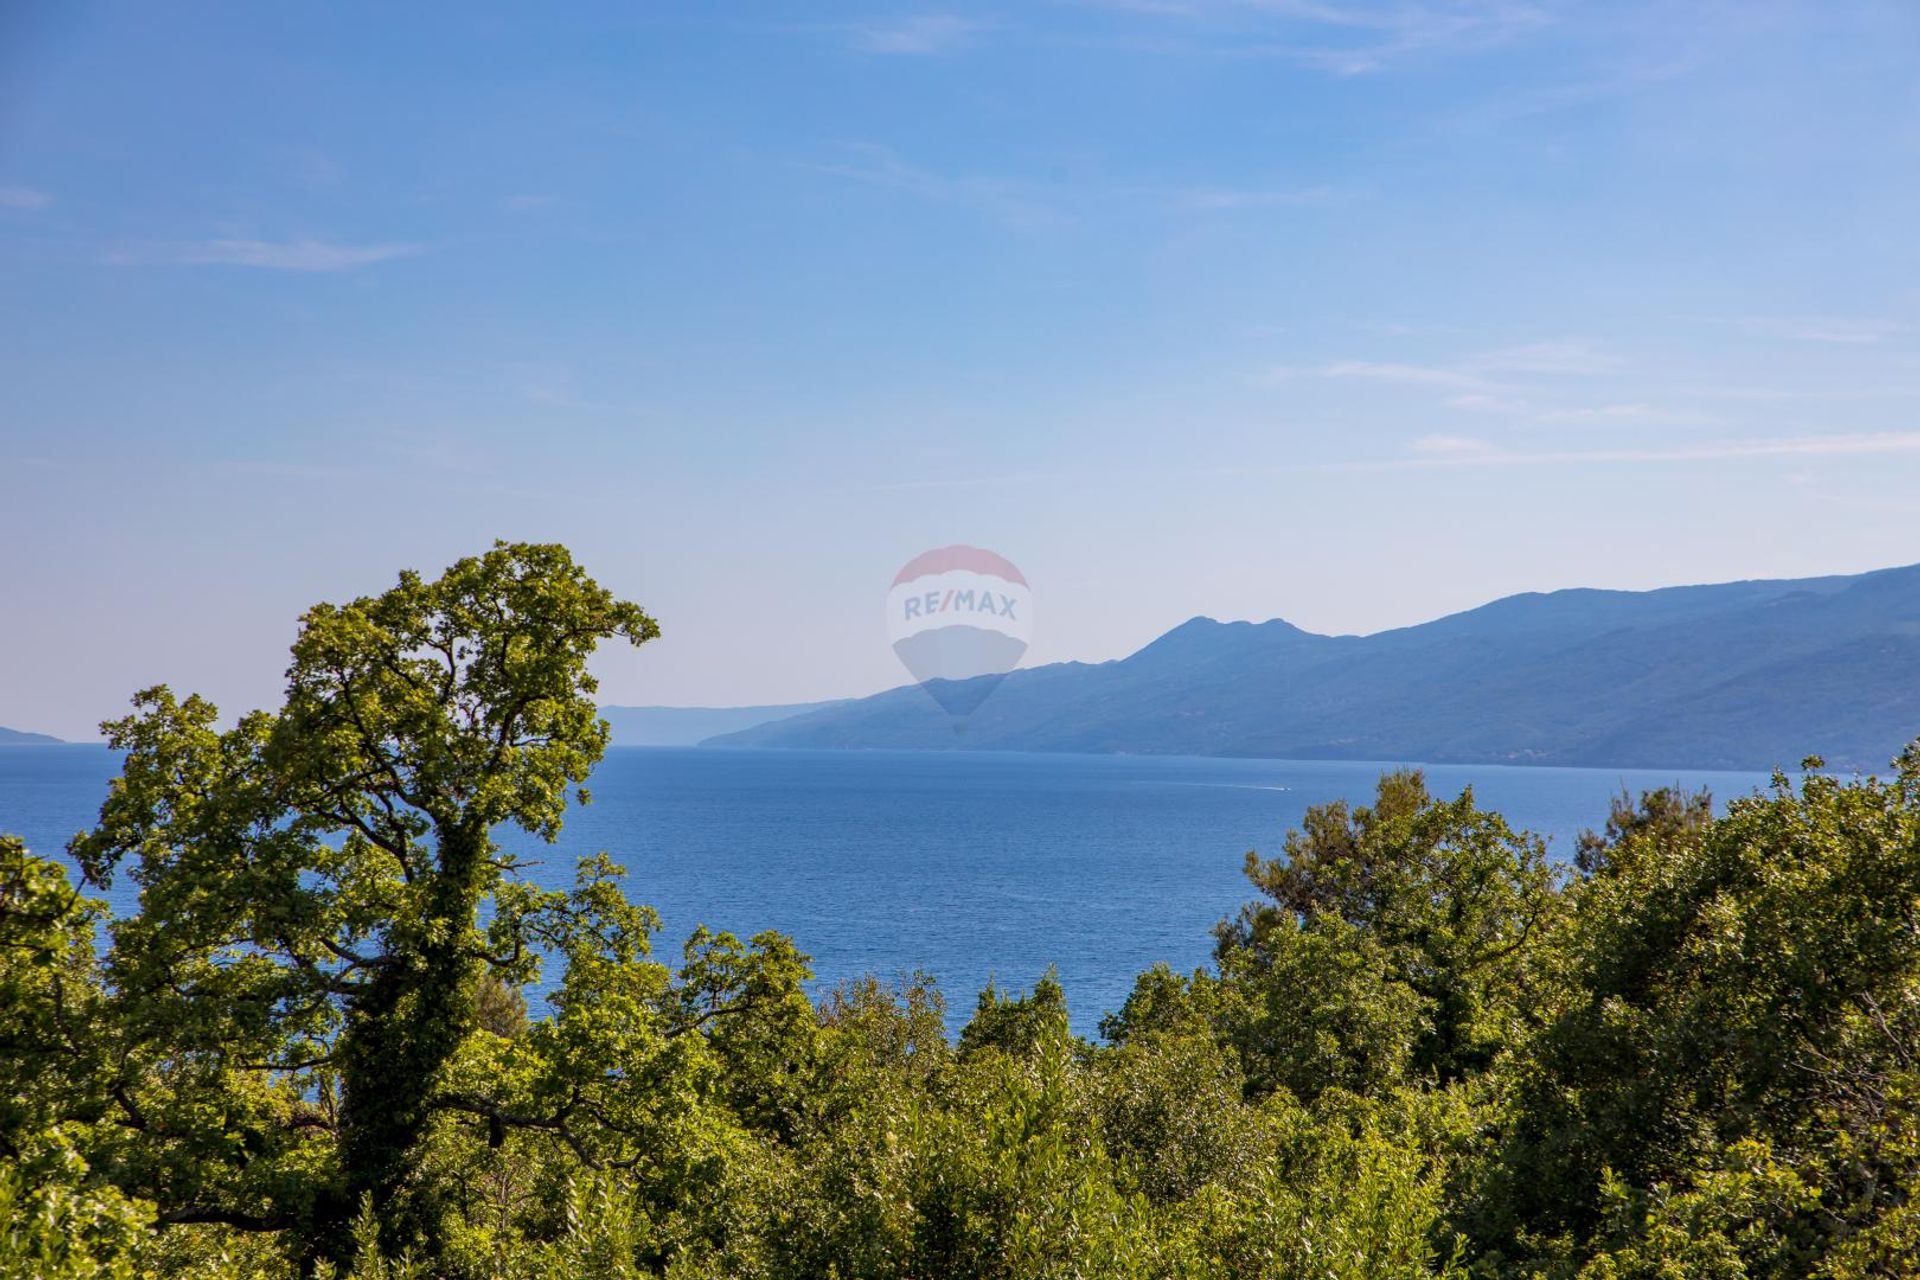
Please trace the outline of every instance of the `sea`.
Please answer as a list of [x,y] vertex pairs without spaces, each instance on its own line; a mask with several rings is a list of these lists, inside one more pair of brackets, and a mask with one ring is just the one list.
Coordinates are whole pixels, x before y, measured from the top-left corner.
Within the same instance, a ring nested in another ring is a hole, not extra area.
[[[1212,927],[1253,895],[1242,873],[1247,852],[1274,855],[1308,807],[1339,799],[1366,803],[1380,774],[1396,763],[970,752],[830,751],[615,747],[589,780],[592,804],[571,809],[556,844],[502,832],[502,844],[533,862],[525,874],[550,887],[571,884],[577,858],[604,850],[626,869],[628,894],[662,915],[655,956],[675,961],[685,936],[699,924],[740,934],[780,930],[811,957],[817,991],[871,973],[890,980],[919,971],[936,977],[957,1027],[987,983],[1019,990],[1053,968],[1064,986],[1076,1031],[1093,1035],[1102,1016],[1122,1004],[1137,974],[1162,961],[1184,972],[1209,962]],[[1428,786],[1446,796],[1471,786],[1479,803],[1546,838],[1551,855],[1567,860],[1581,831],[1604,824],[1611,796],[1667,785],[1710,789],[1719,804],[1768,785],[1755,773],[1426,764]],[[94,820],[119,758],[103,746],[0,747],[0,827],[49,857]],[[115,912],[133,911],[135,889],[123,875],[106,897]]]

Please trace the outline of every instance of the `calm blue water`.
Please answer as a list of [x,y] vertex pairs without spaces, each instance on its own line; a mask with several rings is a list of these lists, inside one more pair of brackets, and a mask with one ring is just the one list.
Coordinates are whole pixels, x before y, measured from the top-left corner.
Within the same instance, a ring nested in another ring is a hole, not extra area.
[[[744,935],[771,927],[789,934],[812,956],[821,982],[923,969],[937,976],[961,1019],[988,978],[1020,987],[1057,965],[1079,1031],[1122,1002],[1135,974],[1160,960],[1188,970],[1207,960],[1211,927],[1249,896],[1240,871],[1245,851],[1274,852],[1308,806],[1337,798],[1366,799],[1382,764],[947,752],[829,752],[614,748],[591,781],[595,803],[570,815],[557,848],[517,839],[507,843],[541,861],[534,877],[553,885],[570,884],[574,857],[605,849],[628,868],[631,896],[657,906],[665,923],[659,952],[672,959],[683,936],[699,922]],[[1472,783],[1481,802],[1545,836],[1564,858],[1580,830],[1603,823],[1611,794],[1669,784],[1710,787],[1721,801],[1765,785],[1760,774],[1430,765],[1429,786],[1449,795]],[[23,835],[38,852],[52,854],[93,818],[118,760],[101,747],[0,748],[0,830]],[[130,907],[124,876],[113,894],[116,910]]]

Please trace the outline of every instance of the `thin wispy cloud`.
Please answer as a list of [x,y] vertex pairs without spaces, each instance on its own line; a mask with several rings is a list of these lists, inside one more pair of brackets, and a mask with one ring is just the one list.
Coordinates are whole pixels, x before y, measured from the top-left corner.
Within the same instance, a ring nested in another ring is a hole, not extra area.
[[1456,466],[1501,467],[1600,464],[1673,464],[1721,462],[1748,459],[1846,457],[1920,454],[1920,431],[1904,431],[1722,440],[1689,446],[1571,450],[1519,450],[1480,440],[1449,436],[1424,436],[1414,442],[1408,457],[1358,465],[1362,468]]
[[1593,376],[1617,371],[1624,364],[1618,356],[1585,339],[1563,339],[1499,348],[1441,364],[1359,360],[1341,360],[1323,367],[1321,375],[1332,379],[1356,379],[1450,390],[1461,393],[1448,402],[1454,407],[1488,412],[1516,412],[1527,407],[1515,392],[1514,379],[1532,377]]
[[1597,426],[1640,425],[1675,425],[1698,424],[1716,421],[1715,416],[1697,411],[1660,406],[1645,402],[1628,402],[1592,406],[1549,409],[1539,414],[1537,420],[1548,425]]
[[1881,343],[1899,334],[1904,327],[1889,320],[1810,316],[1752,316],[1740,318],[1737,322],[1741,328],[1759,336],[1799,342],[1834,345],[1872,345]]
[[1339,3],[1310,0],[1090,0],[1097,6],[1189,29],[1195,50],[1236,57],[1270,57],[1288,60],[1343,76],[1371,73],[1418,55],[1466,53],[1499,46],[1538,32],[1553,23],[1549,7],[1512,0],[1351,0]]
[[1351,360],[1335,362],[1317,371],[1326,379],[1369,381],[1443,393],[1440,402],[1446,409],[1529,425],[1551,427],[1636,428],[1712,424],[1717,416],[1691,408],[1624,399],[1600,403],[1567,404],[1570,380],[1604,379],[1626,367],[1623,358],[1588,339],[1560,339],[1497,348],[1449,362],[1436,364]]
[[[1436,468],[1503,468],[1638,464],[1675,465],[1774,459],[1806,460],[1920,454],[1920,431],[1719,440],[1681,447],[1570,449],[1515,449],[1475,436],[1432,433],[1415,438],[1401,457],[1289,462],[1283,465],[1200,466],[1178,470],[1178,475],[1198,477],[1297,475],[1303,472],[1330,473],[1372,472]],[[943,476],[900,481],[865,487],[886,490],[968,488],[1070,482],[1082,485],[1095,478],[1112,479],[1137,474],[1131,468],[1090,472],[1083,470]],[[1150,475],[1163,481],[1170,472],[1156,468]]]
[[1545,426],[1588,427],[1640,427],[1708,424],[1719,420],[1716,416],[1691,409],[1663,406],[1643,401],[1543,408],[1531,400],[1517,396],[1482,393],[1469,393],[1448,398],[1444,403],[1450,409],[1525,421]]
[[846,30],[855,49],[871,54],[922,56],[952,52],[971,44],[989,24],[949,14],[920,14],[854,24]]
[[1731,386],[1715,385],[1691,386],[1680,389],[1687,395],[1707,399],[1757,403],[1788,403],[1810,401],[1852,402],[1890,399],[1899,400],[1920,400],[1920,383],[1912,384],[1864,385],[1807,387]]
[[1449,398],[1445,403],[1451,408],[1471,412],[1509,416],[1529,412],[1530,406],[1526,400],[1511,396],[1476,392]]
[[235,238],[219,238],[210,240],[120,252],[108,256],[108,261],[117,264],[155,264],[225,266],[296,272],[341,272],[422,253],[423,246],[407,243],[344,244],[322,239],[300,239],[281,241]]
[[52,197],[46,192],[33,188],[21,186],[0,186],[0,208],[27,210],[41,209],[52,203]]
[[1296,3],[1291,0],[1242,0],[1247,8],[1329,28],[1344,28],[1360,37],[1350,44],[1329,43],[1281,50],[1303,63],[1345,76],[1377,72],[1393,63],[1426,53],[1456,54],[1496,47],[1537,32],[1549,24],[1550,14],[1540,6],[1491,0],[1485,3],[1432,3],[1332,4]]

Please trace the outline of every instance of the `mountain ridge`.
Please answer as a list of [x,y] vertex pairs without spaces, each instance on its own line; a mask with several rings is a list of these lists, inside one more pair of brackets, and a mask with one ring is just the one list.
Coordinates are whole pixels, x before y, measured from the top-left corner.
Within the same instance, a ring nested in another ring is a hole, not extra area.
[[65,741],[51,735],[20,730],[0,726],[0,746],[53,745],[61,745]]
[[1513,595],[1416,625],[1359,636],[1321,636],[1278,618],[1259,623],[1190,618],[1123,658],[1100,664],[1058,664],[1014,671],[957,733],[924,692],[909,686],[706,740],[716,746],[921,747],[1741,769],[1792,768],[1811,753],[1838,767],[1882,768],[1920,729],[1920,564],[1855,574],[1668,587],[1641,592],[1578,588]]

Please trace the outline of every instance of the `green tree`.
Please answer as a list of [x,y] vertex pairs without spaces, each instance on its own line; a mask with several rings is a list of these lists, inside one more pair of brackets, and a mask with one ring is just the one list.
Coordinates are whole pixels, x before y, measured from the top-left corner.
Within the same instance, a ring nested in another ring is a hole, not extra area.
[[115,925],[108,975],[119,1009],[121,1055],[108,1088],[130,1137],[114,1154],[136,1189],[159,1203],[163,1221],[299,1228],[345,1257],[356,1207],[369,1200],[390,1244],[431,1242],[436,1233],[432,1188],[414,1176],[446,1068],[476,1025],[475,984],[486,970],[515,987],[532,977],[552,902],[515,899],[482,931],[481,905],[512,885],[515,868],[491,836],[504,823],[553,840],[570,790],[582,783],[607,744],[586,660],[607,639],[642,643],[659,633],[651,617],[596,585],[560,546],[500,544],[429,581],[410,571],[382,595],[313,608],[301,619],[281,711],[252,713],[221,731],[213,705],[156,687],[136,697],[137,713],[104,727],[126,762],[94,829],[71,846],[90,878],[103,886],[124,863],[140,887],[140,914]]
[[1583,832],[1577,843],[1574,862],[1580,873],[1591,876],[1605,870],[1612,850],[1632,840],[1658,835],[1671,840],[1702,832],[1714,820],[1712,794],[1704,788],[1689,793],[1670,786],[1643,792],[1636,803],[1631,793],[1624,791],[1613,799],[1604,830]]
[[1283,1087],[1303,1102],[1311,1102],[1325,1090],[1337,1088],[1367,1095],[1383,1094],[1406,1079],[1417,1047],[1430,1030],[1430,1004],[1403,978],[1394,952],[1368,930],[1326,913],[1301,919],[1283,913],[1263,915],[1248,933],[1248,945],[1221,948],[1218,979],[1210,999],[1216,1026],[1241,1058],[1250,1089],[1257,1095]]
[[102,997],[95,944],[99,905],[77,894],[60,868],[31,854],[17,837],[0,836],[0,1011],[0,1146],[0,1154],[30,1174],[49,1173],[76,1157],[58,1130],[63,1121],[102,1114],[107,1101],[101,1088],[107,1059],[102,1026]]
[[1122,1011],[1102,1024],[1107,1037],[1121,1042],[1143,1030],[1198,1022],[1239,1053],[1248,1089],[1257,1096],[1282,1087],[1307,1102],[1329,1087],[1375,1095],[1413,1077],[1447,1083],[1482,1072],[1522,1029],[1541,990],[1546,939],[1563,911],[1558,876],[1537,836],[1512,831],[1498,815],[1477,809],[1470,790],[1450,802],[1434,800],[1417,771],[1383,775],[1372,806],[1352,808],[1343,801],[1311,808],[1276,860],[1248,853],[1245,873],[1263,896],[1217,929],[1216,970],[1182,977],[1162,968],[1143,975]]
[[89,1166],[83,1149],[93,1122],[106,1113],[108,1101],[102,1089],[108,1057],[94,935],[100,907],[76,893],[62,869],[30,853],[18,838],[0,835],[0,1275],[67,1280],[135,1276],[136,1258],[149,1238],[151,1208],[122,1196]]
[[960,1033],[959,1052],[964,1058],[991,1048],[1018,1057],[1029,1056],[1050,1039],[1067,1037],[1068,1017],[1065,993],[1051,967],[1027,994],[1005,995],[991,980],[979,996],[974,1015]]
[[1781,1277],[1820,1274],[1825,1258],[1837,1274],[1914,1274],[1920,1260],[1909,1213],[1920,1178],[1920,751],[1909,749],[1892,779],[1845,782],[1812,772],[1796,785],[1777,776],[1772,792],[1734,800],[1722,820],[1677,819],[1671,796],[1650,796],[1637,819],[1616,823],[1591,879],[1578,887],[1565,947],[1566,991],[1552,1020],[1522,1048],[1512,1074],[1513,1111],[1490,1198],[1495,1217],[1478,1230],[1493,1249],[1521,1259],[1537,1244],[1595,1259],[1593,1275],[1656,1274],[1648,1261],[1674,1252],[1677,1234],[1720,1261],[1697,1273]]
[[1254,912],[1237,941],[1218,950],[1217,969],[1179,976],[1163,965],[1140,976],[1122,1009],[1102,1022],[1102,1033],[1117,1044],[1130,1044],[1144,1035],[1181,1032],[1198,1026],[1236,1054],[1248,1095],[1258,1099],[1282,1088],[1302,1102],[1312,1102],[1328,1088],[1375,1096],[1405,1082],[1415,1046],[1427,1030],[1426,1003],[1406,982],[1397,979],[1393,954],[1366,930],[1327,913],[1302,918],[1281,912]]

